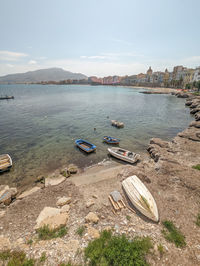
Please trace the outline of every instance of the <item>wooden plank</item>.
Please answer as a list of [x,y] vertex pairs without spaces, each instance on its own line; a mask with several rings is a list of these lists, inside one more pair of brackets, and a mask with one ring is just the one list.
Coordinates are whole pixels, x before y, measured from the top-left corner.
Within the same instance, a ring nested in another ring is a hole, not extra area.
[[108,197],[111,202],[111,203],[113,206],[115,210],[119,210],[119,209],[118,205],[114,202],[111,196]]

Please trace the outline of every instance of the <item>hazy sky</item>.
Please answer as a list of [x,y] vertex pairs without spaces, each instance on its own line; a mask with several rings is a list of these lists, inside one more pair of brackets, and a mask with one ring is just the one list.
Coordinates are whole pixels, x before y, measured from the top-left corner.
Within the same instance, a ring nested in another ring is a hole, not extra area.
[[150,64],[155,71],[167,68],[171,70],[174,65],[182,64],[189,67],[195,67],[200,65],[200,0],[56,0],[0,0],[0,75],[51,67],[60,67],[73,72],[80,72],[89,76],[93,74],[97,76],[135,74],[146,71]]

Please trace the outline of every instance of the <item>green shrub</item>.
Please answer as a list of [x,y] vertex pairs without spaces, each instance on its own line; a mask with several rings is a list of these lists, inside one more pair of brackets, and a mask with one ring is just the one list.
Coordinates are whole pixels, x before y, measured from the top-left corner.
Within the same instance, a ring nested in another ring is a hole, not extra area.
[[159,244],[157,247],[161,257],[162,255],[163,257],[164,252],[164,248],[162,244]]
[[50,229],[48,225],[44,225],[44,226],[38,229],[37,228],[38,238],[41,240],[47,240],[51,239],[65,236],[67,233],[67,228],[64,226],[62,226],[56,229]]
[[148,265],[146,261],[145,256],[149,251],[152,246],[151,242],[149,238],[136,238],[132,240],[127,238],[125,235],[120,236],[116,236],[112,235],[111,231],[103,231],[98,239],[91,241],[88,245],[85,250],[85,258],[91,266],[100,265],[110,266],[108,265],[117,266],[132,266],[136,265],[139,266],[143,266]]
[[26,258],[26,254],[22,251],[14,251],[12,252],[8,250],[0,253],[0,260],[5,261],[7,261],[7,266],[34,266],[35,264],[35,260]]
[[192,168],[199,170],[200,170],[200,164],[199,164],[192,166]]
[[80,236],[82,236],[85,230],[85,226],[81,226],[77,229],[76,233]]
[[131,216],[127,215],[126,218],[129,222],[131,220]]
[[178,247],[182,247],[186,246],[185,237],[180,230],[177,229],[173,223],[174,222],[168,221],[167,220],[163,222],[164,227],[168,230],[167,231],[165,230],[162,231],[164,236],[166,239],[167,240],[171,242],[176,243],[174,244]]
[[41,262],[45,262],[46,260],[46,254],[47,253],[43,252],[39,260]]
[[196,225],[200,227],[200,213],[198,213],[196,220]]

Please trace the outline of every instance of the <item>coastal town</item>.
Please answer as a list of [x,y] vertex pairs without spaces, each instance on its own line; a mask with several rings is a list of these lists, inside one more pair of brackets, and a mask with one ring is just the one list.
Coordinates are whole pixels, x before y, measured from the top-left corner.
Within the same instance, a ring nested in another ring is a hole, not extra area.
[[200,66],[195,68],[189,68],[182,66],[174,66],[172,73],[166,68],[164,72],[160,71],[154,71],[150,66],[146,73],[140,73],[136,75],[124,76],[116,76],[118,75],[103,77],[104,78],[99,78],[95,76],[88,77],[88,79],[82,79],[78,80],[73,79],[63,80],[58,82],[54,81],[43,81],[39,84],[80,84],[103,85],[113,85],[134,86],[155,87],[180,88],[184,88],[189,89],[195,87],[195,83],[200,82]]

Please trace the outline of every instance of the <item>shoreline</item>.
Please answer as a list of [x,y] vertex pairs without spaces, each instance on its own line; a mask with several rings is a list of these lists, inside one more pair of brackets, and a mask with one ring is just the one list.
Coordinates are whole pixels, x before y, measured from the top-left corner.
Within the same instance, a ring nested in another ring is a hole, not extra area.
[[[41,188],[19,199],[4,208],[5,212],[0,221],[0,232],[7,241],[7,246],[13,250],[17,249],[23,249],[29,257],[33,256],[39,258],[44,251],[47,255],[47,262],[51,265],[70,260],[79,264],[83,262],[82,253],[75,255],[78,249],[83,250],[90,240],[95,238],[102,230],[109,228],[113,230],[116,234],[125,234],[132,238],[138,236],[149,236],[153,242],[155,254],[147,259],[149,263],[155,265],[196,265],[200,262],[199,255],[199,229],[195,223],[195,218],[199,212],[200,186],[199,171],[192,168],[193,165],[200,163],[200,115],[200,110],[195,117],[196,121],[193,121],[186,129],[179,133],[170,141],[166,141],[156,138],[151,139],[148,148],[149,156],[135,165],[124,165],[117,163],[111,167],[102,163],[96,165],[92,167],[86,168],[84,172],[77,174],[72,174],[71,177],[63,179],[60,183]],[[118,191],[124,196],[121,186],[122,180],[133,174],[137,175],[150,191],[154,197],[158,207],[160,218],[160,222],[155,224],[146,219],[139,214],[131,211],[127,208],[116,214],[112,214],[112,208],[108,199],[109,193],[114,190]],[[41,241],[36,240],[35,226],[37,217],[46,206],[55,208],[57,200],[64,196],[71,197],[70,209],[67,214],[68,219],[67,224],[69,231],[65,237],[53,240]],[[166,241],[162,234],[163,227],[161,222],[165,220],[172,220],[185,235],[187,246],[183,249],[177,249],[173,244]],[[95,213],[98,217],[99,221],[95,224],[91,224],[85,221],[85,217],[90,212]],[[200,104],[200,97],[192,97],[187,99],[186,105],[195,106],[195,100]],[[85,226],[86,230],[85,234],[81,237],[76,234],[76,230],[81,226]],[[160,256],[156,249],[160,243],[164,248],[164,254]],[[26,244],[29,239],[34,240],[32,245]],[[130,216],[130,221],[125,217]],[[21,218],[26,216],[26,220]],[[90,232],[95,232],[96,236]]]

